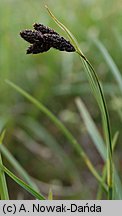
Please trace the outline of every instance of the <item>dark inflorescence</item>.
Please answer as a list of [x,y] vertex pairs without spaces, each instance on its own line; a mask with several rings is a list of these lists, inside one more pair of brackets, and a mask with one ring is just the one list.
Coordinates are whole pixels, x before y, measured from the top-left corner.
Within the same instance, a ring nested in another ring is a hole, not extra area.
[[43,25],[44,24],[39,24],[35,23],[33,26],[35,30],[25,30],[20,32],[21,37],[25,40],[31,44],[28,48],[27,50],[27,54],[35,54],[44,52],[48,51],[51,47],[57,49],[61,51],[74,52],[75,50],[75,49],[71,43],[64,38],[62,37],[56,32],[52,29]]

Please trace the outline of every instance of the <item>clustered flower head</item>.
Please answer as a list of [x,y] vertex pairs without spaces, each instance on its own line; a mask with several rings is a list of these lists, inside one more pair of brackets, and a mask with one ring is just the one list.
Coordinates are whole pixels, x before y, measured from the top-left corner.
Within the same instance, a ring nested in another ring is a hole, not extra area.
[[20,36],[25,40],[31,44],[28,48],[27,50],[27,54],[35,54],[42,53],[47,51],[51,48],[53,48],[57,49],[61,51],[74,52],[75,50],[75,49],[72,44],[63,37],[61,36],[56,32],[52,29],[43,25],[44,24],[39,24],[35,23],[33,26],[35,30],[25,30],[20,32]]

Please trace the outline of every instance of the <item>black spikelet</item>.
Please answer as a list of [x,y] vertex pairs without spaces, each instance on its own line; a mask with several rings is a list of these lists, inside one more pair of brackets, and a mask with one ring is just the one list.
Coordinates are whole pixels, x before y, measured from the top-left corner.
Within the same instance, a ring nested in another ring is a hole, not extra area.
[[44,24],[34,23],[33,26],[35,30],[39,31],[43,34],[45,34],[46,33],[60,35],[52,29],[48,27],[43,25]]
[[43,34],[42,36],[41,32],[29,30],[25,30],[21,32],[20,33],[21,37],[28,42],[32,44],[38,42],[43,42]]
[[71,43],[64,38],[62,37],[56,32],[52,29],[43,25],[44,24],[38,24],[36,23],[33,25],[35,30],[34,31],[30,30],[25,30],[20,32],[20,35],[23,39],[32,44],[32,45],[28,47],[27,52],[27,54],[35,54],[44,52],[48,51],[51,47],[57,49],[61,51],[74,52],[75,50],[75,49],[71,44]]
[[49,50],[50,48],[50,46],[48,44],[42,43],[43,44],[39,43],[35,43],[30,46],[28,48],[26,53],[29,54],[36,54],[45,52]]
[[62,37],[58,35],[54,34],[44,34],[44,39],[46,42],[46,43],[50,44],[50,47],[52,47],[61,51],[74,52],[75,50],[74,48],[69,41],[68,41]]

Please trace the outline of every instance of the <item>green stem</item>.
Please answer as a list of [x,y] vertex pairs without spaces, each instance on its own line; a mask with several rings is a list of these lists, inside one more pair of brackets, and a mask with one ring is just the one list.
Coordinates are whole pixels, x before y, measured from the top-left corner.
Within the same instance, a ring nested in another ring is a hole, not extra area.
[[[1,166],[0,168],[0,192],[1,200],[9,200],[9,196],[8,191],[6,180],[4,171],[1,169]],[[2,142],[4,138],[5,132],[5,130],[3,130],[0,136],[0,145],[2,145]],[[2,158],[1,153],[0,151],[0,165],[3,166]]]
[[[110,199],[111,200],[113,196],[113,170],[112,153],[112,149],[111,134],[109,118],[109,116],[105,99],[103,91],[101,86],[97,75],[94,69],[87,59],[82,57],[82,54],[79,49],[77,52],[80,56],[80,57],[84,59],[85,67],[87,70],[89,78],[90,84],[95,87],[94,95],[95,96],[101,111],[103,126],[105,138],[107,146],[107,174],[108,192],[108,199]],[[92,82],[91,79],[91,74],[89,72],[89,67],[92,74]],[[96,95],[95,93],[96,91],[97,93]],[[88,68],[87,66],[88,64]],[[100,104],[99,102],[100,100]]]
[[22,89],[10,81],[8,80],[6,80],[7,83],[21,94],[25,97],[47,116],[48,116],[49,119],[62,131],[65,136],[69,141],[72,145],[76,151],[83,159],[89,169],[96,179],[102,184],[103,188],[107,191],[107,187],[105,183],[103,183],[102,179],[95,169],[88,157],[80,145],[68,129],[62,124],[60,120],[58,120],[54,114],[49,111],[46,107],[37,100],[30,95]]
[[[9,200],[9,198],[7,186],[4,172],[0,167],[0,192],[1,200]],[[0,152],[0,164],[3,165],[1,154]]]
[[46,8],[48,11],[53,20],[58,24],[60,28],[64,30],[67,34],[76,51],[84,61],[85,68],[87,68],[87,72],[89,80],[90,83],[93,88],[93,94],[95,97],[97,101],[101,111],[102,120],[104,133],[107,147],[107,174],[108,192],[108,198],[111,199],[112,199],[113,178],[113,171],[112,156],[112,152],[111,137],[110,126],[108,112],[104,95],[99,80],[95,71],[93,67],[86,57],[85,56],[80,49],[76,39],[75,38],[69,30],[56,18],[47,6],[46,7]]

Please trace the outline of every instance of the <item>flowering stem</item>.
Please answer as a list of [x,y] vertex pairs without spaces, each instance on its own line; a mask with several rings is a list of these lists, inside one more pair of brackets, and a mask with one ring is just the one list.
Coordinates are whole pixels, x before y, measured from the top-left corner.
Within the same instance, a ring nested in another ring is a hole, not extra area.
[[58,24],[60,28],[64,30],[67,34],[72,44],[75,48],[76,51],[83,61],[83,64],[86,70],[88,77],[90,85],[91,85],[94,97],[95,97],[101,112],[102,120],[103,127],[106,144],[107,152],[107,158],[106,156],[107,164],[107,175],[108,193],[108,199],[112,199],[113,195],[113,168],[112,153],[111,134],[109,118],[107,107],[103,91],[98,77],[93,67],[86,57],[85,56],[80,49],[76,39],[75,38],[69,30],[55,17],[47,6],[46,7],[46,8],[48,11],[53,20]]

